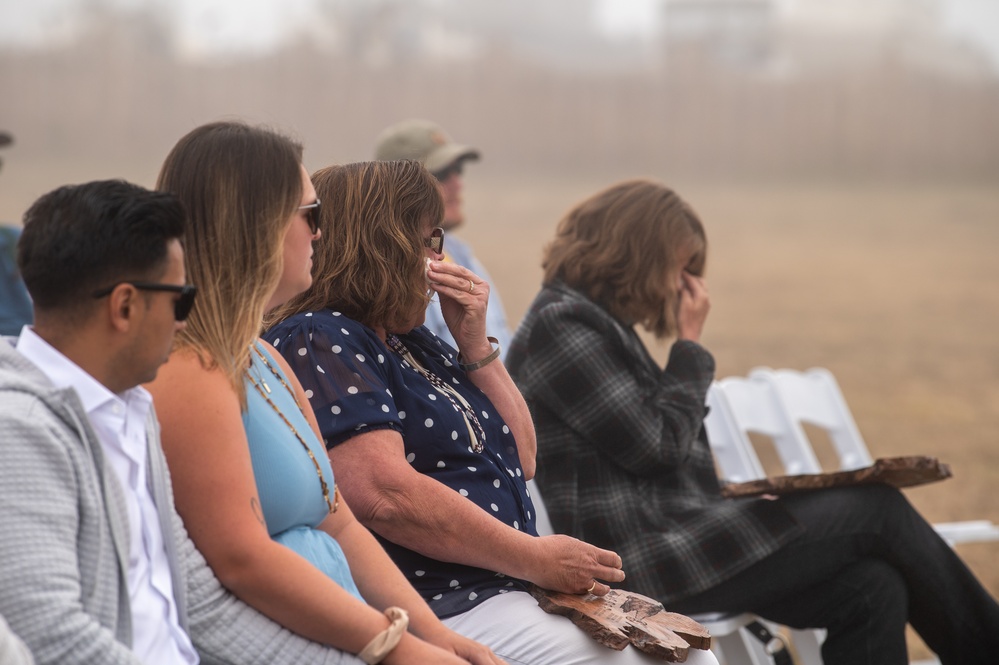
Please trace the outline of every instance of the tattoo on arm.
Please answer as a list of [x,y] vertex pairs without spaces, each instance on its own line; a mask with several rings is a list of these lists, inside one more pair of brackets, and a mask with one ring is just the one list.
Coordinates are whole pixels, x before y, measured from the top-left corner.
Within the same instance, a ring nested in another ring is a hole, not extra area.
[[253,497],[251,500],[251,509],[258,520],[262,525],[266,527],[266,523],[263,515],[261,507],[257,498]]

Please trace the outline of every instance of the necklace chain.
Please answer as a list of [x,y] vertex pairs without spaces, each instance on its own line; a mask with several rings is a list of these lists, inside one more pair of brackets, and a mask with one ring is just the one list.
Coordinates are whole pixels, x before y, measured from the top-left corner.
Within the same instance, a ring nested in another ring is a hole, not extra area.
[[[339,495],[337,486],[334,482],[333,498],[331,502],[329,488],[316,457],[306,441],[285,415],[268,396],[269,388],[265,391],[254,379],[247,370],[247,376],[254,387],[261,396],[281,418],[302,445],[308,454],[315,467],[322,490],[323,496],[331,514],[336,512],[339,506]],[[293,390],[286,382],[283,377],[271,364],[255,343],[253,348],[257,355],[268,369],[289,392],[304,417],[305,413]],[[261,377],[260,382],[267,388],[266,384]]]
[[420,364],[401,340],[395,335],[387,335],[386,340],[389,346],[395,353],[408,362],[413,369],[426,378],[437,391],[447,397],[455,411],[464,417],[474,452],[483,453],[486,434],[472,407],[455,389],[434,373]]

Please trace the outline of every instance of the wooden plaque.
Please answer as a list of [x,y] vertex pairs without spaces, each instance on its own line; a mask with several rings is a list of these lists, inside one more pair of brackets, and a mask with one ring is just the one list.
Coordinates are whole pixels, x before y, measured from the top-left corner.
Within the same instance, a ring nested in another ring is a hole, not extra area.
[[949,466],[940,462],[937,458],[921,456],[879,458],[873,465],[849,471],[774,477],[726,485],[722,487],[722,495],[730,498],[754,496],[764,494],[778,495],[810,490],[861,484],[882,483],[901,488],[943,480],[952,476]]
[[591,594],[577,595],[551,591],[532,586],[531,592],[546,612],[565,616],[601,644],[619,651],[630,645],[659,659],[670,662],[685,662],[690,648],[709,650],[712,638],[705,628],[688,617],[666,611],[660,602],[636,593],[613,589],[605,596],[598,597]]

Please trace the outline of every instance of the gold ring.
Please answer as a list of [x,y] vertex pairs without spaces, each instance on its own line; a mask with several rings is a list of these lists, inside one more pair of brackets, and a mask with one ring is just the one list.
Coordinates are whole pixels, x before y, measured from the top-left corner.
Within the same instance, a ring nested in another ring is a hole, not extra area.
[[470,278],[469,280],[469,287],[468,291],[469,293],[473,293],[474,291],[474,283]]
[[597,583],[595,579],[593,583],[591,586],[587,591],[587,593],[592,594],[594,590]]

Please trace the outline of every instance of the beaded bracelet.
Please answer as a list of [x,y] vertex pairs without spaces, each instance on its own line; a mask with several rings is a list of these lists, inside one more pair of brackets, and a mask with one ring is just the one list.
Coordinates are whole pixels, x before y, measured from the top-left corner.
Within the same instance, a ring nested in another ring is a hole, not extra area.
[[500,356],[500,348],[498,339],[494,337],[490,336],[486,338],[491,344],[495,344],[496,348],[488,355],[484,358],[478,361],[470,363],[463,363],[460,352],[457,359],[461,369],[467,373],[481,368],[487,365]]
[[375,665],[383,661],[398,644],[408,627],[409,619],[407,611],[398,607],[389,607],[383,612],[390,621],[388,627],[376,635],[357,656],[369,665]]

